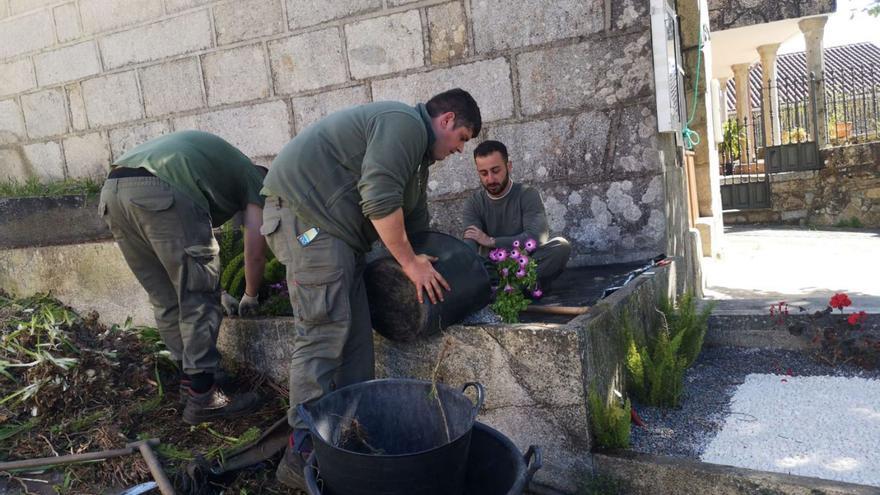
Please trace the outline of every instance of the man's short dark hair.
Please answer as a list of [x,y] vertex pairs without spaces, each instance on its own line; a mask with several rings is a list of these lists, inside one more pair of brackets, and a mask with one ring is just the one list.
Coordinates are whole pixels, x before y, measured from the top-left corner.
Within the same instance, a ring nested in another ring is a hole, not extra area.
[[465,127],[471,129],[473,139],[480,133],[482,123],[480,110],[478,104],[469,93],[459,88],[455,88],[436,95],[429,100],[426,105],[428,113],[432,118],[447,112],[453,112],[455,115],[455,127]]
[[480,143],[474,150],[474,158],[488,156],[495,152],[499,152],[505,164],[509,161],[507,147],[499,141],[491,140],[487,140]]

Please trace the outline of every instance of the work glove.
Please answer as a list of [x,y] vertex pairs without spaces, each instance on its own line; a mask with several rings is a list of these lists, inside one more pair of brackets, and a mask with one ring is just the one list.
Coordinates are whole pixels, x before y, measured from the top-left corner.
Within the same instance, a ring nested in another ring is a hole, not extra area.
[[239,302],[236,298],[232,296],[227,292],[223,291],[221,295],[221,304],[224,314],[228,316],[233,316],[237,315],[239,307]]
[[258,296],[250,296],[245,293],[242,297],[238,307],[238,312],[239,316],[248,316],[256,313],[259,303]]

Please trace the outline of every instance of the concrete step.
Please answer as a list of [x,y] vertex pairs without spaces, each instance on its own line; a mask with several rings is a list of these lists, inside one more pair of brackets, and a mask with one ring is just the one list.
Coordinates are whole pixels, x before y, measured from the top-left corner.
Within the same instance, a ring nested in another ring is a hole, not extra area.
[[840,482],[810,477],[798,476],[706,463],[694,460],[624,451],[593,454],[594,471],[603,476],[618,480],[623,490],[615,493],[627,493],[633,495],[669,494],[682,495],[700,495],[707,494],[720,495],[761,494],[795,495],[810,494],[841,495],[880,495],[880,487]]
[[[768,312],[772,303],[765,299],[742,299],[714,301],[715,307],[709,319],[705,345],[795,350],[807,350],[810,346],[810,336],[792,334],[789,330],[790,325],[809,322],[809,313],[826,308],[827,298],[818,298],[800,299],[789,298],[790,311],[785,324],[781,325],[775,323]],[[880,308],[872,303],[868,305],[859,306],[855,305],[845,309],[845,315],[865,310],[869,316],[865,328],[875,330],[880,327]],[[801,313],[799,306],[807,310]],[[708,304],[709,300],[701,303]]]

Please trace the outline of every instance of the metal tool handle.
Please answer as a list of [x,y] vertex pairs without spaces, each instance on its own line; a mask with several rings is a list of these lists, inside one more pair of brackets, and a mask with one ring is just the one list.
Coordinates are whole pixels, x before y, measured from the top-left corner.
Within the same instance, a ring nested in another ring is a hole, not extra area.
[[543,465],[543,455],[541,447],[533,445],[531,445],[524,456],[524,459],[527,465],[526,486],[530,483],[535,474]]
[[151,448],[149,442],[139,443],[139,450],[147,465],[162,495],[175,495],[175,491],[172,484],[163,470],[160,462]]
[[481,409],[483,405],[485,396],[485,392],[484,388],[480,383],[476,382],[466,382],[462,387],[462,393],[466,393],[467,389],[473,387],[476,392],[476,402],[474,410],[474,418],[478,414]]

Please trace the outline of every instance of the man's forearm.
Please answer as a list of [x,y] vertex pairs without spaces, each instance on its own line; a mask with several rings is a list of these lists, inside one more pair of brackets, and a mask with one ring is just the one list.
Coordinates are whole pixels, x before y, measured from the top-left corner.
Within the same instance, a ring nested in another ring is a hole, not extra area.
[[501,248],[510,248],[515,240],[519,240],[522,242],[526,240],[531,236],[526,232],[522,232],[511,236],[502,236],[494,237],[495,241],[495,246]]
[[396,260],[403,266],[411,264],[415,258],[415,254],[410,243],[406,232],[403,213],[401,208],[399,208],[387,216],[377,219],[370,219],[384,245]]
[[245,294],[252,296],[256,296],[260,288],[262,281],[266,258],[266,242],[264,237],[260,233],[260,229],[262,222],[262,209],[254,205],[249,205],[245,211],[244,226],[245,283]]

